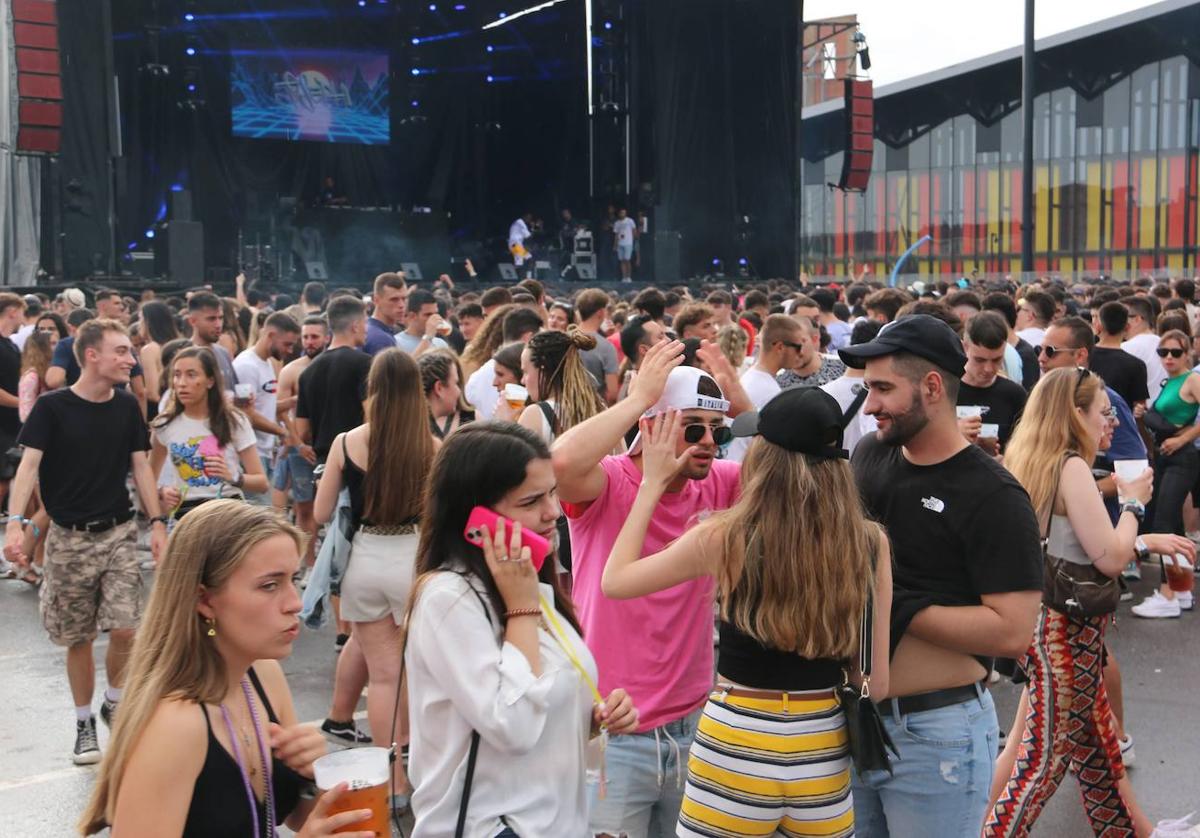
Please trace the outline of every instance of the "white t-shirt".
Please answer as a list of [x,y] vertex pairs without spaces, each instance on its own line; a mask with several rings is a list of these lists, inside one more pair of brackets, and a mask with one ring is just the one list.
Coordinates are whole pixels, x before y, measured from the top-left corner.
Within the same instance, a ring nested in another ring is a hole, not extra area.
[[[760,410],[776,395],[780,392],[781,388],[774,376],[757,368],[751,368],[740,377],[740,383],[756,410]],[[753,438],[736,438],[730,444],[724,459],[740,463],[744,458]]]
[[632,245],[634,242],[634,235],[636,228],[636,223],[632,218],[626,217],[627,218],[617,220],[613,226],[613,231],[617,238],[617,243],[621,245]]
[[468,378],[464,393],[467,400],[475,409],[477,421],[488,421],[493,418],[500,398],[500,394],[493,385],[495,374],[495,360],[489,360]]
[[1156,353],[1160,340],[1159,336],[1148,332],[1136,336],[1122,343],[1122,349],[1140,359],[1145,363],[1147,374],[1147,385],[1149,396],[1148,407],[1157,397],[1167,376],[1159,358]]
[[526,239],[530,238],[532,234],[523,218],[518,218],[510,227],[508,242],[510,246],[518,244],[523,244]]
[[[153,439],[167,449],[167,458],[158,477],[158,486],[175,487],[183,493],[186,487],[185,501],[214,498],[233,494],[236,490],[218,478],[206,476],[203,469],[204,454],[200,451],[203,441],[212,436],[208,421],[194,419],[181,414],[168,423],[152,430]],[[232,442],[224,447],[222,452],[230,472],[235,478],[242,472],[238,453],[256,446],[256,438],[248,418],[239,411],[234,414]],[[203,448],[215,443],[215,437]]]
[[[877,432],[877,423],[875,417],[862,412],[862,405],[859,406],[856,417],[851,419],[844,430],[843,437],[843,447],[852,455],[859,442],[866,436]],[[820,388],[835,398],[844,414],[851,406],[863,386],[863,378],[843,376],[833,381],[819,386]]]
[[23,324],[11,337],[10,339],[17,349],[23,351],[26,340],[34,330],[36,323]]
[[[278,383],[276,371],[270,360],[261,358],[251,347],[240,353],[234,361],[234,367],[239,384],[249,384],[252,389],[255,411],[270,420],[276,420],[277,391]],[[255,434],[260,455],[271,458],[279,438],[277,435],[256,430]]]
[[1035,348],[1041,346],[1046,330],[1038,327],[1029,327],[1017,332],[1018,336]]

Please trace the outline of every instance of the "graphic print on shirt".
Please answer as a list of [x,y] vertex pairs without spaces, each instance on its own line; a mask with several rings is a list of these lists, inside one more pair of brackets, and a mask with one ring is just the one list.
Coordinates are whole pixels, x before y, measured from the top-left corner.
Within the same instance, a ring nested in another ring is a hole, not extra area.
[[182,442],[169,443],[168,450],[171,461],[181,481],[188,487],[201,487],[218,485],[222,482],[220,478],[207,476],[204,471],[204,457],[224,456],[215,436],[210,435],[189,437]]

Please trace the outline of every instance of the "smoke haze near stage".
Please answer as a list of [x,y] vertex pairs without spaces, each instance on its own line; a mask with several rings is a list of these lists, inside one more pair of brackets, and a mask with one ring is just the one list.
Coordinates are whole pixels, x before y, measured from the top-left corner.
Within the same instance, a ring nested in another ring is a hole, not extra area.
[[303,50],[279,51],[255,50],[233,50],[231,56],[232,129],[233,136],[373,145],[387,145],[390,139],[388,58],[386,54],[348,51]]

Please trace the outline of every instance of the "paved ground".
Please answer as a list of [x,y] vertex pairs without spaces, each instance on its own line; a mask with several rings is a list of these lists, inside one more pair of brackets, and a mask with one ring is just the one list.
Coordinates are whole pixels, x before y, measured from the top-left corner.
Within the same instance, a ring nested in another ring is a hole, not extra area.
[[[73,827],[92,784],[93,769],[75,767],[69,762],[74,730],[71,701],[66,687],[63,652],[48,643],[37,619],[36,592],[18,581],[0,581],[0,708],[0,838],[59,838],[75,834]],[[1181,815],[1200,808],[1200,727],[1196,722],[1200,681],[1194,646],[1200,612],[1172,621],[1145,622],[1132,617],[1124,605],[1111,643],[1124,671],[1128,728],[1136,739],[1137,765],[1130,773],[1138,794],[1152,818]],[[301,719],[321,720],[326,712],[334,663],[332,630],[301,635],[292,658],[285,662]],[[1068,838],[1089,836],[1075,782],[1068,778],[1036,827],[1035,835]],[[998,685],[996,692],[1002,728],[1012,722],[1017,694],[1010,685]],[[1149,590],[1155,571],[1147,571],[1148,581],[1136,586],[1139,597]],[[96,657],[104,653],[101,639]]]

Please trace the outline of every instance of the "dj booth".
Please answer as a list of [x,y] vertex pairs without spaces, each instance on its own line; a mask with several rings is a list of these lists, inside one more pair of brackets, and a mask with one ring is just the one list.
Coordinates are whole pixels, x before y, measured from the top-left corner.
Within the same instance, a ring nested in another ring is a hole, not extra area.
[[446,214],[377,208],[341,207],[307,207],[297,205],[283,232],[290,234],[293,277],[297,279],[326,281],[332,286],[369,280],[383,271],[404,269],[411,277],[414,266],[429,279],[449,270],[451,254]]

